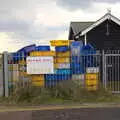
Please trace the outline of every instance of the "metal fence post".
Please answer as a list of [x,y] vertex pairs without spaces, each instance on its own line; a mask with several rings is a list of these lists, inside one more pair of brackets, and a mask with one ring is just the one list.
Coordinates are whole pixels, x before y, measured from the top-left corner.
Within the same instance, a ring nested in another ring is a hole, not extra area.
[[102,77],[103,85],[105,88],[105,60],[104,49],[102,52]]
[[8,52],[4,52],[3,55],[3,73],[4,77],[3,75],[4,81],[4,93],[5,97],[8,97],[9,95],[8,82]]

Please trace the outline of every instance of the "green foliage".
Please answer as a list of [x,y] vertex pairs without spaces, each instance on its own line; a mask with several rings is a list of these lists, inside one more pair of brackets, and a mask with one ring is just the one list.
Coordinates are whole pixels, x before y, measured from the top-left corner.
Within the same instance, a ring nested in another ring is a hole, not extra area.
[[[55,87],[46,88],[36,87],[33,86],[29,83],[24,86],[20,84],[17,85],[12,91],[10,97],[9,97],[4,101],[11,103],[16,103],[33,104],[46,104],[66,103],[66,101],[69,102],[77,102],[81,103],[86,102],[110,102],[119,101],[120,99],[120,97],[111,93],[107,92],[107,90],[103,89],[102,86],[99,86],[99,89],[96,91],[92,92],[86,91],[88,90],[80,85],[79,85],[72,81],[65,81],[60,83]],[[0,101],[2,101],[1,99]]]

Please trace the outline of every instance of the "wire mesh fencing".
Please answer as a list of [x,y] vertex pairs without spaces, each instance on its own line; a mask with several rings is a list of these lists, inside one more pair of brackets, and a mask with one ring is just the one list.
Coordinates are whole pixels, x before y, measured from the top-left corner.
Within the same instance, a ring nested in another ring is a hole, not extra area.
[[[97,79],[98,82],[99,81],[101,80],[101,69],[102,71],[101,62],[101,55],[100,53],[90,54],[82,54],[78,56],[74,55],[57,55],[53,56],[53,65],[54,73],[40,74],[28,74],[27,68],[28,66],[27,61],[27,57],[31,57],[28,55],[26,55],[23,53],[19,55],[14,55],[14,57],[12,53],[8,54],[8,81],[9,89],[14,88],[18,85],[20,85],[24,87],[26,87],[26,85],[30,85],[31,84],[34,86],[39,87],[43,87],[47,88],[49,87],[53,87],[59,84],[59,83],[63,83],[69,81],[71,81],[78,85],[85,87],[87,86],[85,85],[93,87],[96,86],[97,82],[93,81],[89,81],[89,78],[90,79]],[[45,71],[45,70],[44,66],[37,66],[39,67],[43,70]],[[40,62],[37,60],[37,61],[33,59],[35,63],[36,62]],[[37,56],[38,58],[41,58],[43,56]],[[35,65],[36,64],[33,64],[33,69]],[[31,58],[35,58],[35,56]],[[88,80],[88,82],[86,82],[87,80]],[[47,72],[47,69],[46,70]],[[97,75],[97,78],[96,77]]]

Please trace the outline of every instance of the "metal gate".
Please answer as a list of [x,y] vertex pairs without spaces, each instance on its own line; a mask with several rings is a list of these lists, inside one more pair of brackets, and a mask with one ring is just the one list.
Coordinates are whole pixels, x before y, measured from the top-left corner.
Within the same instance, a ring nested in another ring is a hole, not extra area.
[[104,67],[103,72],[103,83],[105,87],[106,88],[111,91],[113,92],[111,93],[120,93],[120,52],[119,50],[115,51],[115,50],[113,51],[109,51],[104,54],[103,59],[103,69]]

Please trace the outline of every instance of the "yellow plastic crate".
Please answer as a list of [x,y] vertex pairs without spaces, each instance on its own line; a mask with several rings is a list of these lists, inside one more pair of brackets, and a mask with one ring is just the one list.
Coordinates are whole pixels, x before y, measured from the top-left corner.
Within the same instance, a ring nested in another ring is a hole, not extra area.
[[33,86],[35,86],[44,87],[45,83],[44,79],[43,82],[41,79],[40,81],[36,81],[32,82]]
[[38,80],[43,81],[44,81],[44,75],[32,75],[31,78],[32,76],[32,81],[38,81],[36,80],[40,81]]
[[98,80],[86,80],[85,82],[87,86],[92,85],[98,85]]
[[97,91],[98,90],[98,86],[94,85],[96,86],[87,86],[87,90],[90,91]]
[[30,53],[30,56],[56,56],[56,52],[54,51],[41,51],[43,52],[39,51],[34,51]]
[[68,52],[56,52],[56,56],[59,57],[70,57],[70,51],[66,51]]
[[21,65],[26,65],[26,61],[24,60],[19,60],[19,62],[17,62]]
[[13,70],[13,65],[11,64],[9,65],[8,66],[8,70],[11,71]]
[[57,69],[58,67],[58,63],[54,63],[54,68]]
[[53,62],[58,63],[69,63],[70,62],[70,58],[55,58],[55,61]]
[[70,44],[70,40],[51,40],[50,42],[51,46],[69,46]]
[[98,73],[87,73],[85,76],[86,80],[98,80],[99,78]]

